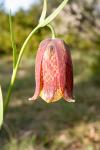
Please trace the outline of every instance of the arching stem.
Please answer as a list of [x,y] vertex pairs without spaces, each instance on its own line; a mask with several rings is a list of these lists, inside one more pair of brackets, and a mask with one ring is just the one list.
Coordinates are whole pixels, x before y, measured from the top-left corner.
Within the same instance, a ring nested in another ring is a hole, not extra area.
[[54,29],[52,25],[48,24],[47,26],[49,27],[52,33],[52,37],[53,39],[56,38],[55,30]]

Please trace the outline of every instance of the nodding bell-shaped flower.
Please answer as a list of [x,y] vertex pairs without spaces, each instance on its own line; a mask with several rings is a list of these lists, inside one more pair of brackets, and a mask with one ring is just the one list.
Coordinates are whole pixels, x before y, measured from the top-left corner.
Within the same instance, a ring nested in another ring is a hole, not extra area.
[[73,98],[73,70],[71,56],[69,48],[65,43],[63,40],[54,38],[56,39],[47,39],[41,42],[39,46],[36,58],[35,78],[36,80],[36,87],[34,95],[31,99],[30,97],[29,100],[34,100],[38,98],[38,96],[39,96],[48,103],[57,101],[61,99],[63,97],[66,101],[70,102],[74,102],[75,101]]

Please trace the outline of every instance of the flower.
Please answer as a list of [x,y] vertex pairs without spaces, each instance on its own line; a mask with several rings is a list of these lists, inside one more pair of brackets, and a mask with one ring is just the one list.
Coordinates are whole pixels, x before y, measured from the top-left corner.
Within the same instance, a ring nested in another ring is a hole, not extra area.
[[73,98],[73,69],[70,51],[68,46],[67,45],[63,40],[55,38],[56,39],[49,39],[51,38],[44,40],[40,43],[37,54],[36,59],[35,77],[36,81],[36,87],[34,95],[31,99],[30,97],[29,100],[34,100],[38,98],[38,96],[39,96],[48,103],[57,101],[63,97],[66,101],[70,102],[74,102],[75,101]]

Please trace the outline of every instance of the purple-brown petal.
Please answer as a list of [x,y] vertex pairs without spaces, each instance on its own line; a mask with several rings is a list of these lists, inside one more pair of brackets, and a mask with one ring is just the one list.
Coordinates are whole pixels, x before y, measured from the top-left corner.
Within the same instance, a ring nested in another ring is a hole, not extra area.
[[65,53],[63,49],[63,47],[62,40],[58,39],[55,40],[56,49],[56,53],[57,61],[59,68],[59,77],[60,87],[62,91],[63,93],[64,91],[66,78],[65,74],[66,68],[65,57]]
[[53,102],[54,100],[54,96],[56,91],[59,86],[59,73],[58,69],[56,56],[55,49],[56,48],[53,41],[51,40],[46,48],[45,52],[44,53],[42,64],[42,70],[43,74],[42,72],[43,78],[43,86],[42,93],[39,95],[47,102]]
[[74,100],[73,99],[73,68],[71,56],[70,51],[67,45],[64,43],[64,48],[66,52],[65,61],[66,59],[66,81],[65,85],[64,98],[69,101],[76,101]]
[[42,41],[39,46],[36,58],[36,60],[35,65],[36,63],[35,70],[35,74],[36,86],[34,95],[31,99],[30,97],[29,100],[33,100],[37,99],[37,98],[39,95],[40,93],[41,83],[40,79],[41,81],[41,66],[42,60],[44,53],[45,50],[47,46],[50,41],[50,39],[48,39],[43,41]]

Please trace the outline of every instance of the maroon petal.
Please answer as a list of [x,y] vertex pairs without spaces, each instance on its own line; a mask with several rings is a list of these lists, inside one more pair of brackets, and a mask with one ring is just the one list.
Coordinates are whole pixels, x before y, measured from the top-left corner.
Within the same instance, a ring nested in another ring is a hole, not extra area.
[[69,101],[76,101],[74,100],[73,99],[73,68],[71,56],[70,51],[68,46],[64,43],[64,48],[66,51],[65,59],[66,61],[66,81],[65,85],[64,98]]
[[36,63],[35,61],[36,66],[35,69],[35,73],[36,87],[34,95],[31,99],[30,97],[29,100],[33,100],[37,99],[38,95],[39,97],[40,92],[41,84],[40,86],[41,82],[40,84],[41,74],[41,67],[42,59],[44,54],[44,50],[45,51],[47,46],[50,41],[50,39],[46,39],[48,40],[45,40],[41,42],[39,47],[38,50],[36,58]]
[[41,95],[40,95],[42,98],[43,99],[47,102],[50,103],[48,102],[53,102],[55,93],[56,92],[58,87],[59,87],[58,83],[59,83],[58,73],[58,69],[56,57],[55,50],[56,52],[54,43],[51,39],[51,41],[46,48],[45,52],[44,53],[42,64],[42,68],[43,74],[42,72],[43,78],[43,87]]
[[65,57],[65,53],[63,49],[63,45],[62,40],[58,39],[55,39],[56,52],[55,50],[56,54],[57,61],[59,68],[59,77],[60,87],[62,91],[63,93],[64,91],[66,78],[65,73],[66,68]]

